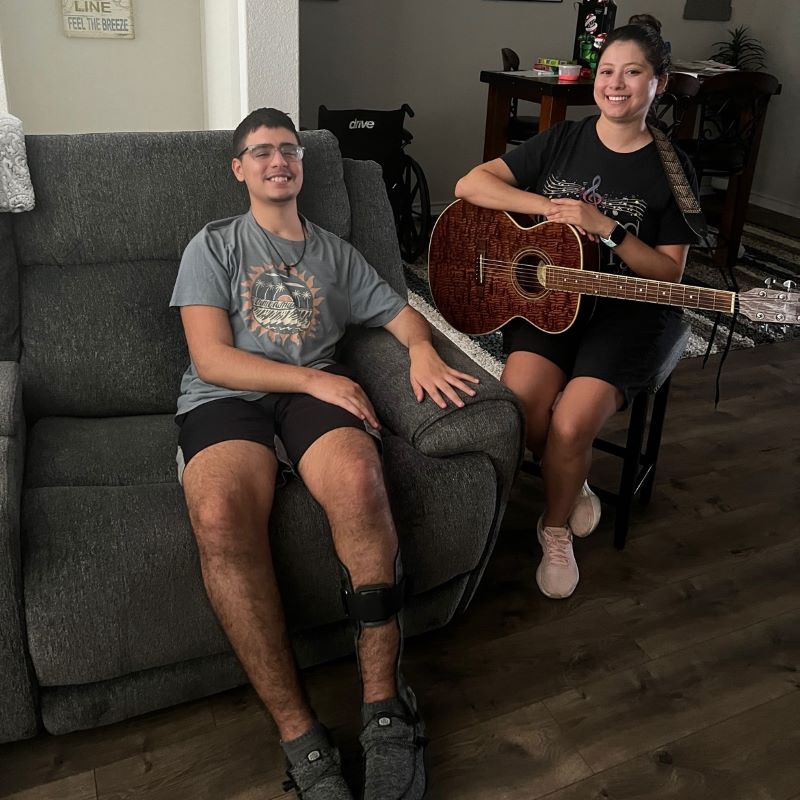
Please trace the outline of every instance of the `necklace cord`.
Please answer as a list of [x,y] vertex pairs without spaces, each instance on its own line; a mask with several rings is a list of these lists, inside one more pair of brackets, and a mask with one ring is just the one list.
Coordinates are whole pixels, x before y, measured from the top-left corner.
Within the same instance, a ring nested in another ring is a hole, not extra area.
[[271,236],[268,231],[264,228],[253,218],[254,221],[266,240],[270,248],[275,255],[278,261],[283,264],[288,269],[296,268],[302,261],[305,255],[307,246],[308,238],[305,220],[299,215],[303,237],[303,247],[300,256],[295,263],[291,264],[281,257],[280,253],[272,240]]

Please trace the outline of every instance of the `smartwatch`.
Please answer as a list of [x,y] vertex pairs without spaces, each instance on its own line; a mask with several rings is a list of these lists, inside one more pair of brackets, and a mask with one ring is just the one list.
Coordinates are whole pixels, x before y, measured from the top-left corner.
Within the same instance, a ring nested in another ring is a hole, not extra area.
[[627,231],[626,228],[617,222],[615,226],[607,238],[603,237],[599,237],[601,242],[611,249],[615,248],[623,242],[627,235]]

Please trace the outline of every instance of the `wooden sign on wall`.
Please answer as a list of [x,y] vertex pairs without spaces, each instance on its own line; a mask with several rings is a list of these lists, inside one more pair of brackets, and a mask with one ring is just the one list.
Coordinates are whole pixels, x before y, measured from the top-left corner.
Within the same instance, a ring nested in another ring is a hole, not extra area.
[[132,0],[62,0],[62,13],[64,32],[67,37],[114,38],[134,38],[132,10]]

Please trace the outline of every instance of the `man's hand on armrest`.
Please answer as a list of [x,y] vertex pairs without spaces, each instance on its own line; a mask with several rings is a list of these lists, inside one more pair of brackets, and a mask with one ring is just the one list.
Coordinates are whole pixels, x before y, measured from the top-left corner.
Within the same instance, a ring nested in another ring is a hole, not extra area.
[[418,402],[422,402],[426,394],[443,410],[447,405],[446,396],[456,407],[463,407],[464,403],[456,389],[471,397],[475,395],[475,391],[469,384],[479,384],[479,377],[455,369],[444,362],[432,344],[430,327],[425,319],[415,310],[407,305],[396,317],[384,326],[399,342],[408,348],[410,360],[410,379],[412,390]]

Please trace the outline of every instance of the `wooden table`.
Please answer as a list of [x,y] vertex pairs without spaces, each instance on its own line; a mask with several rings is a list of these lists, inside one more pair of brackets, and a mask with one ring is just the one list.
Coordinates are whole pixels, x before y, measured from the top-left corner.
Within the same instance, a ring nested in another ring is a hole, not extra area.
[[572,82],[559,80],[558,77],[528,76],[518,72],[481,71],[480,80],[489,85],[486,119],[483,160],[488,161],[505,153],[511,100],[516,98],[540,104],[539,125],[540,132],[565,119],[567,107],[575,105],[594,105],[592,79],[581,79]]

